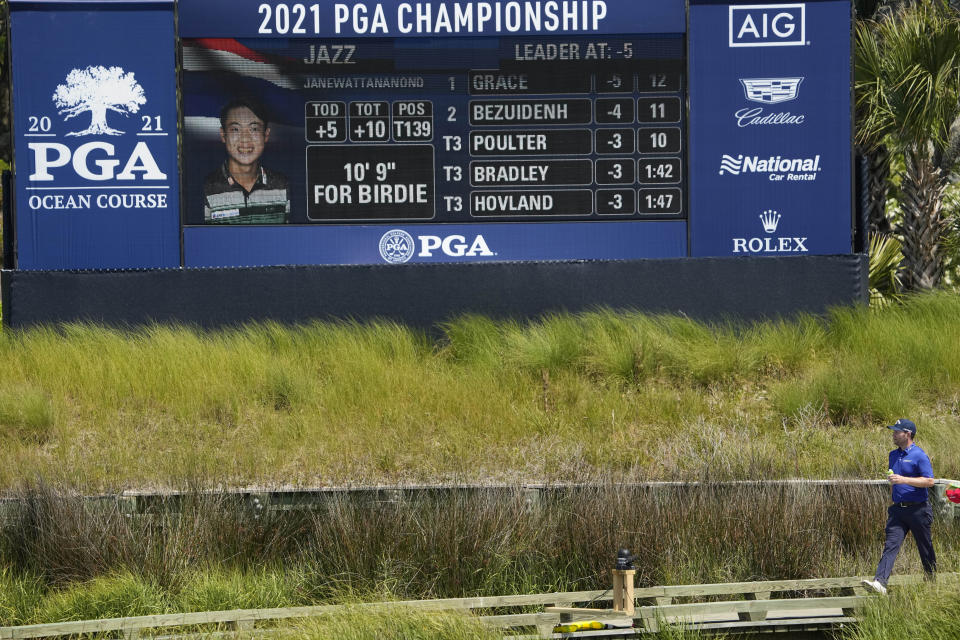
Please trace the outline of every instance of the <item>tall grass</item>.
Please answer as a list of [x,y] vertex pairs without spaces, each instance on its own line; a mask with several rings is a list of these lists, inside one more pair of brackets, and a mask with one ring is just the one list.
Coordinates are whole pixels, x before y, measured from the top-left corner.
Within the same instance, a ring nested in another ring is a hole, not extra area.
[[163,591],[150,581],[128,573],[100,577],[85,583],[70,585],[63,589],[49,594],[42,600],[34,614],[36,620],[51,621],[80,620],[151,615],[164,613],[167,608]]
[[67,485],[87,491],[178,486],[186,478],[249,485],[325,485],[458,482],[552,482],[582,476],[610,475],[630,479],[876,476],[890,443],[880,425],[903,415],[918,420],[921,444],[931,452],[939,476],[960,476],[960,449],[948,446],[960,419],[960,298],[944,293],[918,297],[883,310],[840,309],[823,318],[803,317],[748,325],[706,325],[687,318],[601,310],[577,315],[555,315],[524,323],[469,316],[449,321],[435,337],[391,323],[314,323],[292,328],[267,323],[209,333],[168,325],[123,332],[84,324],[0,333],[0,488],[15,488],[34,475],[62,478]]
[[[0,333],[0,486],[15,503],[0,504],[0,625],[157,612],[606,588],[614,551],[626,545],[637,553],[640,585],[871,574],[880,549],[886,491],[879,487],[733,487],[716,482],[733,478],[882,476],[890,443],[882,425],[900,416],[913,417],[939,477],[960,477],[960,452],[954,444],[960,413],[960,298],[936,293],[876,312],[842,308],[823,318],[802,317],[751,325],[705,325],[686,318],[600,311],[521,323],[471,316],[452,320],[434,337],[390,323],[308,325],[290,328],[268,323],[217,332],[158,326],[128,332],[83,325]],[[315,509],[268,510],[216,487],[242,485],[390,484],[404,482],[505,483],[509,488],[446,496],[383,491],[361,499],[337,494]],[[139,513],[126,511],[122,500],[87,501],[78,494],[132,488],[185,490]],[[938,521],[934,534],[943,571],[959,570],[960,525]],[[652,490],[619,482],[651,479],[698,479],[702,486]],[[520,486],[524,482],[595,483],[591,488],[526,493]],[[896,571],[920,571],[916,551],[907,543]]]
[[[405,640],[497,640],[514,637],[484,626],[478,621],[458,613],[428,613],[386,608],[372,611],[368,608],[347,610],[342,613],[313,619],[291,626],[277,635],[283,640],[379,640],[383,638],[397,638]],[[723,640],[726,636],[722,634],[703,634],[694,630],[665,626],[657,633],[644,635],[651,640],[697,640],[708,637],[714,640]]]
[[953,582],[948,584],[927,584],[907,588],[893,589],[888,597],[872,599],[869,604],[859,615],[860,621],[858,625],[849,627],[839,636],[844,640],[887,640],[896,639],[925,640],[951,640],[960,636],[960,613],[957,608],[957,603],[960,599],[960,587]]
[[35,613],[41,606],[47,586],[41,578],[22,572],[14,571],[9,567],[5,566],[0,569],[0,625],[14,625],[25,624],[34,619]]
[[499,640],[505,636],[501,633],[464,614],[441,612],[419,612],[395,608],[374,609],[348,609],[341,613],[307,620],[284,629],[278,636],[283,640],[379,640],[383,638],[397,638],[405,640]]
[[[450,494],[386,492],[364,496],[334,495],[313,509],[263,510],[230,494],[198,494],[151,507],[146,513],[129,514],[113,499],[94,504],[37,486],[21,495],[23,508],[8,513],[0,537],[0,564],[9,568],[0,575],[0,624],[22,621],[38,622],[176,611],[293,606],[321,603],[606,589],[616,549],[628,546],[637,556],[638,586],[872,574],[882,545],[885,493],[877,486],[774,487],[761,485],[704,485],[698,487],[648,488],[612,484],[576,490],[547,490],[535,496],[520,488]],[[960,570],[960,523],[936,522],[934,534],[942,571]],[[919,556],[908,540],[895,571],[920,572]]]
[[47,394],[31,386],[26,386],[9,388],[0,391],[0,425],[7,437],[24,444],[43,445],[51,438],[55,418],[51,401]]

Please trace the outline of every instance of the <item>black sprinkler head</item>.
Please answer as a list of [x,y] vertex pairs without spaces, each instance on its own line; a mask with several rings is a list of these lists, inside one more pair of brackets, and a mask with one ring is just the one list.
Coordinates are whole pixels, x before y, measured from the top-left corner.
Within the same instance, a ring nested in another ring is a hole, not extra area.
[[617,554],[615,569],[618,570],[633,570],[634,566],[633,562],[637,558],[631,554],[629,550],[625,548],[621,548]]

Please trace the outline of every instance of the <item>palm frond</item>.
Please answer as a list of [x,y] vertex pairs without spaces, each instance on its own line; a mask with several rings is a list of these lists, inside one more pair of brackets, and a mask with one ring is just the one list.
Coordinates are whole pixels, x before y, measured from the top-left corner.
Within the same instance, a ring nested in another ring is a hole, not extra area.
[[940,0],[922,0],[896,9],[888,19],[859,21],[856,32],[855,83],[858,117],[858,142],[865,145],[876,144],[891,135],[904,146],[914,146],[931,142],[942,151],[949,143],[950,126],[960,112],[960,19],[955,11]]
[[895,237],[878,234],[872,234],[870,238],[869,269],[869,278],[870,300],[871,306],[881,307],[900,299],[901,284],[898,274],[898,270],[902,259],[901,244]]

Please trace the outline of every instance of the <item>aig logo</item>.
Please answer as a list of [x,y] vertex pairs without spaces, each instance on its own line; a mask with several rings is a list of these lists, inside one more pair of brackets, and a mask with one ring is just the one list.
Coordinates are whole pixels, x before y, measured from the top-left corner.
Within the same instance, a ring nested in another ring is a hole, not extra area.
[[803,46],[807,44],[805,30],[805,4],[781,4],[729,6],[729,47],[740,47]]

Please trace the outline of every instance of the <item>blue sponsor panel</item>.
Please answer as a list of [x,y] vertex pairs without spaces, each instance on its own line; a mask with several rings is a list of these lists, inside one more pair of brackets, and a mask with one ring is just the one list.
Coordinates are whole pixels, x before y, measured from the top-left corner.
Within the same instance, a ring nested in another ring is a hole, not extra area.
[[617,260],[638,258],[673,258],[686,256],[686,224],[680,220],[659,222],[631,223],[487,224],[483,225],[432,224],[392,226],[384,225],[355,225],[351,226],[228,228],[191,227],[184,230],[185,262],[187,267],[346,264],[395,264],[568,260]]
[[11,61],[15,142],[17,267],[30,270],[162,268],[180,266],[179,193],[174,23],[172,2],[32,3],[11,1]]
[[692,256],[797,255],[848,254],[851,250],[852,208],[851,115],[851,3],[844,1],[814,1],[802,3],[754,4],[691,4],[690,14],[689,64],[690,72],[690,247]]
[[338,37],[511,36],[574,34],[660,33],[682,33],[686,26],[685,3],[681,0],[442,0],[409,2],[401,0],[361,1],[285,2],[253,0],[180,0],[179,5],[180,34],[184,37],[221,37],[238,38],[261,37]]

